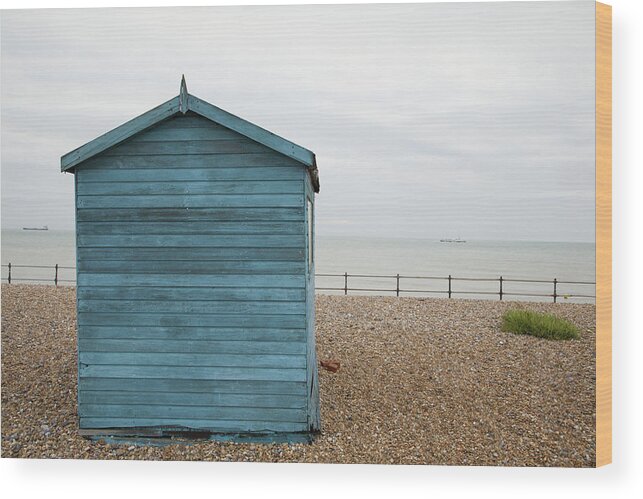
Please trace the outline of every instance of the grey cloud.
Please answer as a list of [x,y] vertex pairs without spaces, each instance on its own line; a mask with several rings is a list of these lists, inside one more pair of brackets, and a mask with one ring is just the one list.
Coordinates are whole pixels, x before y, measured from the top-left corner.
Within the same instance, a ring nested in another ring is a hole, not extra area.
[[47,224],[52,228],[73,228],[73,178],[59,173],[59,156],[177,94],[180,75],[186,73],[190,92],[315,151],[318,157],[322,186],[317,209],[317,227],[320,234],[387,235],[394,237],[438,237],[457,234],[472,239],[594,240],[594,3],[590,1],[556,2],[200,8],[30,10],[1,12],[2,72],[2,227]]

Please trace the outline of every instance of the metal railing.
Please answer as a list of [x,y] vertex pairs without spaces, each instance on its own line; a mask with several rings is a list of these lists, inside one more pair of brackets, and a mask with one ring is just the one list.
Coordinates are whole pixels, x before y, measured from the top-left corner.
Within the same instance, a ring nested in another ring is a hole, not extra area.
[[[315,274],[315,277],[328,278],[341,278],[343,286],[325,287],[316,286],[316,291],[337,291],[347,295],[351,292],[393,293],[398,297],[404,294],[446,295],[449,299],[456,295],[498,296],[501,301],[506,297],[552,298],[555,304],[559,298],[576,298],[595,299],[595,294],[558,293],[559,285],[593,286],[596,282],[582,281],[562,281],[555,278],[551,280],[521,279],[512,279],[501,276],[492,278],[437,276],[383,275],[359,274],[350,274],[346,272],[342,274],[323,273]],[[8,269],[7,276],[1,278],[10,284],[14,282],[53,282],[57,287],[59,283],[75,283],[75,279],[62,279],[59,275],[59,270],[75,270],[74,266],[61,266],[57,264],[48,266],[42,265],[17,265],[9,263],[1,266]],[[505,283],[519,283],[548,284],[552,286],[552,293],[508,292],[505,287]],[[349,278],[363,279],[394,280],[395,288],[392,281],[390,288],[382,287],[349,287]],[[31,269],[51,269],[53,275],[43,278],[35,278],[15,277],[12,272],[16,268]],[[497,283],[492,290],[472,290],[454,289],[454,283],[459,281]],[[414,282],[430,281],[447,281],[442,289],[407,289],[401,284],[410,280]]]
[[[551,280],[521,279],[509,279],[502,276],[491,278],[459,277],[447,276],[411,276],[398,274],[393,275],[350,274],[346,272],[342,274],[316,274],[316,277],[324,277],[343,278],[343,287],[316,287],[316,291],[339,291],[347,295],[350,291],[365,292],[381,292],[394,293],[399,297],[402,293],[441,294],[451,298],[455,295],[493,295],[498,296],[500,301],[505,297],[540,297],[552,298],[555,304],[560,297],[566,298],[590,298],[595,299],[595,295],[589,294],[558,293],[558,285],[595,285],[595,282],[583,281],[562,281],[555,278]],[[552,293],[507,292],[503,286],[507,282],[516,283],[529,283],[552,284]],[[395,288],[361,288],[349,287],[349,277],[362,279],[366,278],[385,279],[395,280]],[[446,281],[446,286],[442,289],[405,289],[401,284],[403,280]],[[456,281],[483,282],[497,282],[498,284],[494,291],[480,290],[457,290],[453,288]]]
[[[57,287],[58,283],[67,282],[73,283],[76,279],[65,279],[59,278],[59,270],[75,270],[75,267],[67,266],[61,266],[57,264],[52,266],[40,265],[17,265],[9,263],[0,266],[4,268],[8,268],[8,273],[7,277],[2,277],[2,281],[6,281],[10,284],[14,281],[26,281],[45,282],[52,281]],[[12,276],[12,270],[17,268],[46,269],[53,269],[54,273],[53,278],[23,278],[25,277],[17,278]]]

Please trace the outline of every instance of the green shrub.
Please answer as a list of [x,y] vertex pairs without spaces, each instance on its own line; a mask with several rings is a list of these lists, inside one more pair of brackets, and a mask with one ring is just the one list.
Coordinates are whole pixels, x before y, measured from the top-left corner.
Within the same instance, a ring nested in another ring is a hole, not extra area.
[[502,318],[502,330],[518,334],[527,334],[538,337],[557,340],[576,339],[580,337],[580,331],[576,326],[568,321],[549,314],[538,313],[533,311],[512,309],[505,312]]

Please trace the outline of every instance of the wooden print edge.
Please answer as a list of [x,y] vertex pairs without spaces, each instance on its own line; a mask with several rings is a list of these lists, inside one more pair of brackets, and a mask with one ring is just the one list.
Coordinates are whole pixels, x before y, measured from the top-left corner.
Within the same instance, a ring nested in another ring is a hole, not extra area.
[[612,6],[596,2],[596,58],[595,62],[596,80],[596,115],[595,170],[596,178],[596,467],[612,463],[612,290],[611,286],[612,276],[612,201],[611,197],[612,185]]

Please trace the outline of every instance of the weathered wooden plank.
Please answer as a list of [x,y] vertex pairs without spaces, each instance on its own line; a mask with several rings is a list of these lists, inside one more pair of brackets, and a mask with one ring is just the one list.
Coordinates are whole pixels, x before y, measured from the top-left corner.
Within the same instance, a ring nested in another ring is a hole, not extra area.
[[180,252],[185,248],[208,247],[262,248],[269,247],[276,247],[280,248],[287,247],[295,248],[303,246],[304,235],[191,235],[151,235],[77,235],[77,247],[171,247]]
[[171,247],[164,248],[126,247],[96,248],[85,248],[79,247],[77,251],[79,261],[87,259],[94,260],[134,261],[149,260],[177,261],[182,260],[190,260],[208,262],[225,260],[250,261],[261,261],[265,260],[276,261],[304,261],[304,248],[241,248],[237,247],[215,248],[181,248],[180,253]]
[[191,195],[226,194],[295,194],[301,192],[301,182],[296,180],[263,180],[258,181],[184,182],[81,182],[78,186],[78,195],[84,196],[91,195]]
[[[226,328],[216,327],[136,326],[92,326],[86,325],[78,330],[79,341],[94,339],[99,339],[119,341],[131,341],[135,343],[140,339],[148,340],[151,349],[156,345],[155,341],[176,341],[180,344],[186,343],[185,349],[192,348],[188,343],[192,341],[219,341],[223,344],[213,344],[211,348],[229,348],[231,354],[233,348],[246,349],[242,351],[261,353],[269,351],[270,345],[263,347],[262,343],[282,342],[297,343],[306,341],[305,329],[271,328],[262,327],[254,328],[240,328],[236,327]],[[283,345],[284,353],[301,353],[298,346]],[[225,345],[233,341],[243,342],[235,347]],[[133,345],[125,344],[128,351],[133,351]],[[258,344],[257,350],[251,350],[251,345]],[[200,347],[206,349],[210,347],[203,343]],[[173,344],[167,342],[167,348],[171,348]],[[95,344],[93,348],[99,348]]]
[[79,271],[96,272],[128,272],[135,273],[206,274],[253,274],[257,273],[281,275],[303,274],[305,263],[296,261],[214,261],[209,262],[187,261],[123,261],[81,260],[78,265]]
[[100,428],[153,427],[158,426],[209,430],[213,432],[237,432],[241,433],[254,432],[299,432],[308,430],[306,423],[261,421],[226,421],[202,420],[186,418],[181,419],[177,418],[108,418],[80,417],[80,429],[89,428],[96,429]]
[[132,136],[177,113],[179,109],[179,103],[178,96],[131,120],[66,154],[61,159],[61,171],[65,171],[70,169],[92,156],[97,154]]
[[83,209],[77,210],[77,222],[115,222],[119,221],[134,222],[181,222],[185,223],[199,221],[206,221],[212,224],[229,221],[236,223],[255,221],[277,222],[282,221],[298,221],[303,219],[303,210],[301,206],[294,208],[196,208],[192,209],[180,208],[152,208],[118,209]]
[[127,141],[122,143],[117,146],[107,150],[102,155],[107,157],[116,156],[174,155],[207,154],[224,154],[271,153],[270,149],[261,144],[248,139],[234,140],[225,139],[221,140],[188,140],[147,142]]
[[111,313],[82,312],[78,314],[78,326],[152,326],[175,327],[221,327],[252,328],[265,327],[269,329],[292,329],[305,328],[305,317],[301,315],[256,315],[248,316],[244,315],[198,314],[185,315],[175,314],[147,314],[133,313],[127,314],[121,313],[109,314]]
[[290,275],[304,272],[305,262],[289,261],[219,261],[209,262],[187,261],[119,261],[83,260],[78,263],[79,271],[99,272],[163,273],[208,274],[254,274],[258,272],[264,274],[283,274]]
[[254,287],[285,288],[304,288],[304,275],[271,275],[257,274],[253,275],[237,274],[224,275],[220,274],[207,275],[197,274],[192,275],[170,274],[135,274],[93,273],[79,272],[77,278],[77,286],[142,286],[165,287],[171,286],[178,287],[184,286],[189,287]]
[[[158,130],[195,127],[196,128],[204,128],[202,127],[217,129],[226,129],[225,127],[189,110],[186,114],[177,114],[155,125],[147,130]],[[139,135],[147,133],[147,131],[139,133]]]
[[300,168],[294,168],[290,166],[257,166],[255,167],[203,168],[186,168],[182,169],[172,168],[129,168],[118,169],[102,168],[98,169],[86,168],[79,169],[76,173],[79,183],[88,182],[115,182],[119,181],[140,182],[156,181],[163,182],[204,181],[212,182],[234,180],[242,181],[251,180],[299,180],[303,174]]
[[[306,168],[295,160],[273,152],[257,144],[255,152],[237,153],[232,146],[240,141],[221,140],[202,142],[205,153],[184,154],[179,151],[186,148],[170,148],[163,146],[163,151],[158,153],[151,151],[154,146],[169,143],[149,142],[143,142],[136,144],[139,149],[150,149],[150,154],[117,154],[124,146],[114,149],[111,155],[103,154],[92,158],[83,164],[83,169],[98,170],[104,170],[164,168],[182,169],[203,168],[230,168],[235,169],[253,167],[288,167],[293,173],[302,171]],[[205,145],[212,149],[217,145],[213,143],[221,144],[221,149],[216,153],[207,151]],[[199,143],[194,141],[189,144]],[[248,140],[242,143],[250,143]]]
[[235,380],[296,381],[306,381],[306,370],[294,368],[267,368],[241,367],[165,366],[109,365],[89,365],[79,364],[79,377],[106,377],[129,378],[155,378],[188,379]]
[[204,126],[202,122],[195,126],[188,126],[178,123],[171,126],[155,127],[134,136],[129,141],[134,142],[175,141],[193,140],[219,140],[223,139],[236,140],[246,138],[241,135],[224,127],[212,123],[212,126]]
[[77,222],[77,233],[84,235],[153,235],[157,234],[168,235],[182,234],[187,235],[197,234],[204,235],[250,235],[254,234],[271,235],[285,235],[304,234],[304,226],[303,222],[290,221],[286,222],[249,222],[237,221],[233,222],[193,221],[187,221],[176,222],[165,221],[157,222]]
[[192,353],[160,352],[100,352],[80,351],[79,356],[80,364],[97,365],[124,365],[147,366],[182,366],[187,368],[200,367],[241,367],[264,368],[306,368],[306,357],[301,355],[253,354]]
[[146,378],[141,379],[133,378],[115,378],[81,377],[79,381],[79,392],[90,390],[132,392],[152,392],[211,393],[250,394],[281,395],[292,395],[301,396],[306,394],[306,382],[235,380],[225,380]]
[[132,418],[186,418],[220,420],[218,419],[244,421],[276,421],[299,422],[305,419],[305,411],[301,409],[271,408],[236,407],[181,406],[177,405],[133,405],[123,404],[119,405],[97,404],[79,404],[79,417],[109,417]]
[[78,209],[87,208],[195,208],[258,207],[296,207],[301,205],[304,196],[295,194],[249,194],[245,195],[225,194],[216,194],[212,195],[166,195],[144,196],[77,196],[77,205]]
[[169,301],[188,301],[192,300],[213,301],[257,301],[261,300],[276,301],[304,302],[304,289],[300,288],[291,289],[285,288],[218,288],[203,287],[195,288],[183,287],[179,288],[171,287],[98,287],[85,286],[77,289],[77,300],[146,300]]
[[[188,337],[178,340],[156,339],[87,339],[83,336],[79,341],[79,352],[104,352],[157,353],[185,353],[218,354],[263,355],[302,355],[306,353],[304,341],[240,341],[236,339],[232,341],[193,340]],[[211,331],[210,338],[217,339],[216,331]],[[128,328],[124,331],[132,330]]]
[[200,393],[168,392],[134,392],[91,390],[82,390],[79,394],[79,404],[104,404],[151,405],[210,406],[229,407],[280,408],[301,409],[305,407],[305,398],[293,395],[261,394]]
[[90,312],[113,313],[119,312],[128,313],[134,312],[139,313],[171,313],[190,314],[195,313],[208,314],[236,314],[259,315],[272,314],[295,315],[303,315],[305,311],[304,302],[274,301],[173,301],[143,300],[79,300],[77,306],[78,312]]

